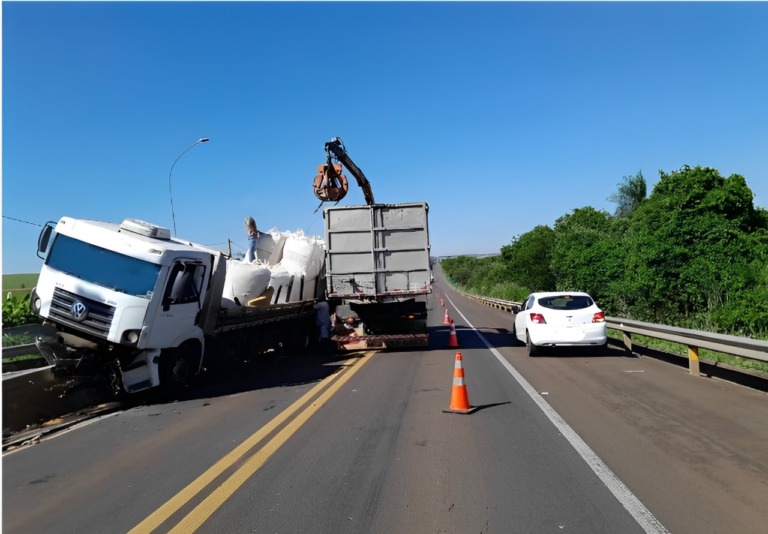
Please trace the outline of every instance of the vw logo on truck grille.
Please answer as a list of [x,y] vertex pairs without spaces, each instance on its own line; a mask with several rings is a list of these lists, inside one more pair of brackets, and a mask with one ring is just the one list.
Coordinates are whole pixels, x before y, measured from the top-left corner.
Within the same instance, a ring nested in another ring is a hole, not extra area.
[[87,318],[88,314],[88,309],[86,305],[81,301],[77,300],[71,305],[70,310],[71,315],[76,321],[81,322]]
[[107,304],[92,300],[57,287],[54,291],[50,306],[50,320],[58,324],[73,326],[77,322],[87,333],[103,339],[108,337],[115,311],[114,307]]

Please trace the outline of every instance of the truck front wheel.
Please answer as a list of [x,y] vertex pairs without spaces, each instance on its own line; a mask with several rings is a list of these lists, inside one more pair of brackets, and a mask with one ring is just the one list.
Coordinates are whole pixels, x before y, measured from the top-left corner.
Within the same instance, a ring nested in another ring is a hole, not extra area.
[[162,352],[160,363],[160,372],[161,386],[166,392],[175,394],[187,386],[192,380],[199,366],[200,351],[191,345],[183,345],[180,347]]

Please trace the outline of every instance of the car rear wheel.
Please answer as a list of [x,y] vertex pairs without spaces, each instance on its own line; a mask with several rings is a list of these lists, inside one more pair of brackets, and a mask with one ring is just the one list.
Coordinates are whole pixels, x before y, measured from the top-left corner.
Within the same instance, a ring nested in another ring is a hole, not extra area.
[[538,346],[532,343],[530,336],[528,332],[526,332],[526,343],[529,356],[533,357],[538,355],[540,351]]

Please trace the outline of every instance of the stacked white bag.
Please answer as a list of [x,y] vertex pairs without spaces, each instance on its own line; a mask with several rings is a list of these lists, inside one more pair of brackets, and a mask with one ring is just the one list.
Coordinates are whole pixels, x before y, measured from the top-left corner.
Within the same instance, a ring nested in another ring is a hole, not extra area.
[[325,257],[323,242],[321,238],[304,236],[303,232],[299,231],[287,236],[283,249],[282,258],[279,264],[272,268],[272,280],[270,280],[270,286],[275,288],[274,303],[295,302],[314,299],[316,295],[317,281],[322,271]]
[[245,305],[251,300],[259,296],[267,289],[271,276],[270,268],[254,263],[248,263],[233,259],[227,259],[227,268],[222,298],[222,307],[227,308],[235,307],[239,305]]
[[324,241],[318,237],[306,237],[302,231],[280,233],[274,230],[268,233],[261,233],[256,241],[256,259],[251,263],[231,259],[227,261],[227,272],[222,299],[222,307],[232,307],[246,304],[251,300],[261,295],[269,288],[273,288],[271,304],[303,301],[315,299],[319,275],[322,275],[325,258]]
[[269,233],[260,233],[256,240],[256,256],[254,262],[269,266],[273,266],[278,264],[282,258],[284,244],[289,234],[276,232],[274,230]]

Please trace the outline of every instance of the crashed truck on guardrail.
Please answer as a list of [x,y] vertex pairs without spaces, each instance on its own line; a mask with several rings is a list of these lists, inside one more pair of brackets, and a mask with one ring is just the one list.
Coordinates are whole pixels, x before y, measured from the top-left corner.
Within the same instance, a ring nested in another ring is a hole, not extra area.
[[168,229],[134,218],[115,223],[65,217],[46,225],[40,235],[38,253],[44,262],[30,300],[31,307],[56,333],[37,339],[38,349],[58,373],[106,376],[113,391],[136,392],[161,385],[171,389],[183,385],[204,368],[228,367],[230,363],[273,350],[298,351],[330,337],[330,318],[334,313],[343,319],[354,311],[364,324],[351,334],[331,338],[341,348],[426,346],[426,295],[431,291],[426,203],[327,208],[324,212],[327,233],[325,239],[276,232],[263,234],[257,240],[257,260],[248,264],[224,252],[171,236]]

